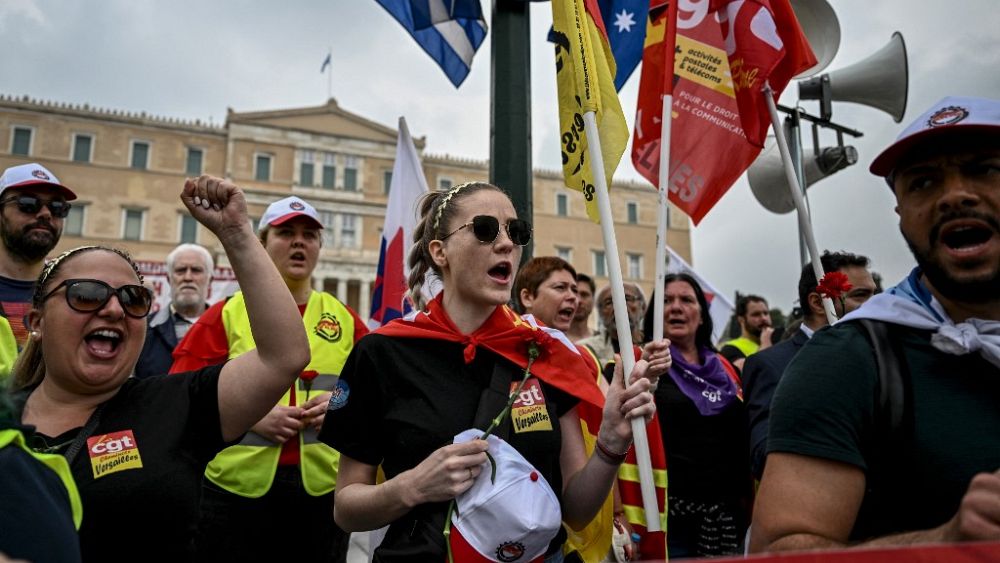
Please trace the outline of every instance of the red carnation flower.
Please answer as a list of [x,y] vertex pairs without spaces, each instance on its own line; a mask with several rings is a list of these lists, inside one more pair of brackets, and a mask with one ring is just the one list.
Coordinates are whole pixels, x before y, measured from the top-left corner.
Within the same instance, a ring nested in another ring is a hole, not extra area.
[[841,299],[844,293],[848,292],[853,286],[849,281],[847,275],[839,271],[833,271],[825,274],[818,284],[816,291],[825,297],[835,300]]
[[303,382],[307,393],[306,398],[307,402],[309,400],[309,396],[311,389],[312,381],[319,375],[317,371],[313,370],[308,370],[300,373],[299,377]]

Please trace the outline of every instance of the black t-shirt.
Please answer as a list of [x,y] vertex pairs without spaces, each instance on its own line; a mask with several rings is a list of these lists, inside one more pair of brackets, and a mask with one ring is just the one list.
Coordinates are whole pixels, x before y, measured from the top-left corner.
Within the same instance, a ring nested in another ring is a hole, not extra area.
[[[194,372],[143,379],[129,378],[117,394],[102,406],[97,427],[71,464],[71,470],[82,498],[83,520],[80,530],[81,549],[85,561],[184,561],[193,559],[193,536],[197,517],[202,479],[206,466],[227,444],[222,438],[218,405],[218,380],[222,365],[216,365]],[[61,444],[60,453],[64,453],[81,429],[74,429],[56,437],[42,437],[50,444]]]
[[654,397],[660,423],[669,474],[669,495],[690,500],[711,502],[725,500],[734,501],[748,498],[751,486],[749,460],[749,431],[745,403],[736,399],[721,413],[711,416],[703,416],[694,404],[679,388],[670,376],[666,375],[660,378]]
[[[975,353],[959,356],[942,353],[930,345],[930,332],[893,325],[904,351],[905,373],[913,391],[909,403],[913,416],[901,438],[890,443],[875,421],[876,411],[874,402],[877,373],[874,354],[868,340],[854,323],[844,323],[818,331],[788,366],[774,396],[768,442],[768,452],[785,452],[844,462],[865,470],[868,489],[851,538],[856,540],[935,527],[949,520],[955,513],[972,477],[979,472],[995,472],[1000,466],[1000,370]],[[876,483],[882,483],[880,490],[872,490]]]
[[[58,475],[19,446],[10,445],[0,449],[0,552],[13,559],[22,559],[39,562],[74,563],[82,561],[68,493],[66,487]],[[0,423],[0,431],[10,427]]]
[[[345,455],[369,465],[381,465],[388,479],[416,466],[437,449],[453,442],[454,436],[472,426],[483,389],[488,388],[496,361],[508,364],[512,383],[520,382],[524,372],[489,350],[478,348],[474,360],[468,364],[463,361],[463,344],[431,339],[396,338],[372,333],[359,341],[349,356],[340,377],[347,390],[346,402],[328,411],[319,438]],[[526,400],[515,403],[512,415],[506,419],[507,439],[547,480],[557,497],[561,498],[562,482],[559,460],[561,441],[559,418],[577,405],[579,400],[532,376],[521,394]],[[546,416],[540,418],[534,408],[544,400]],[[565,536],[562,530],[554,542],[561,546]]]

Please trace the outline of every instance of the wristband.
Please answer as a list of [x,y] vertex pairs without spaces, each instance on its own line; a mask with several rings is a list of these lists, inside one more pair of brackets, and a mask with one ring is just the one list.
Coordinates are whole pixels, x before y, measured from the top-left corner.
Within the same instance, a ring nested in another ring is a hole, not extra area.
[[627,456],[628,451],[631,447],[631,444],[624,453],[619,453],[613,452],[601,443],[599,439],[595,441],[595,452],[598,456],[600,458],[606,462],[613,465],[619,465],[625,461]]

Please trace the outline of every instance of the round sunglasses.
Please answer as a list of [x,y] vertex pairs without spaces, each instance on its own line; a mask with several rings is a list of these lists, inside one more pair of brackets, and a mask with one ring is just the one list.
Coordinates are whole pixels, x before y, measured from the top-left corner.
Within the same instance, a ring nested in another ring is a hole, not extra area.
[[59,218],[63,218],[67,217],[71,207],[70,203],[60,200],[44,201],[40,198],[32,195],[22,195],[0,201],[0,205],[6,205],[10,203],[15,203],[19,211],[26,214],[33,215],[37,214],[43,206],[47,207],[53,216]]
[[[463,229],[471,226],[474,234],[481,243],[494,243],[500,231],[500,223],[496,217],[485,215],[477,215],[471,221],[460,226],[440,239],[444,240]],[[505,229],[509,238],[515,245],[524,246],[530,242],[532,231],[531,224],[524,220],[514,219],[505,224]]]
[[127,315],[136,318],[143,318],[147,316],[151,308],[153,297],[150,290],[140,285],[130,284],[115,288],[100,280],[88,279],[66,279],[41,298],[42,303],[51,297],[55,292],[66,286],[65,297],[70,308],[78,312],[87,313],[98,311],[108,303],[112,295],[116,295],[122,308]]

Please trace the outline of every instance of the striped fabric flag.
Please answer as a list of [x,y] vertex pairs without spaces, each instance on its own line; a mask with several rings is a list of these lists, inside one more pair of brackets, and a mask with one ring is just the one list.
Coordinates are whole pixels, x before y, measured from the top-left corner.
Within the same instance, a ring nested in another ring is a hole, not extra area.
[[604,164],[604,173],[609,186],[626,146],[629,133],[614,85],[616,66],[597,0],[552,0],[553,33],[555,44],[563,170],[566,186],[584,193],[588,215],[594,223],[599,221],[593,176],[587,153],[588,140],[584,130],[583,114],[591,111],[595,113]]
[[420,198],[428,189],[421,163],[404,118],[400,117],[397,152],[393,168],[382,236],[379,260],[371,302],[371,310],[368,325],[373,330],[392,320],[403,316],[412,309],[412,304],[406,295],[409,271],[406,265],[407,254],[412,242],[413,231],[417,221],[417,206]]
[[488,29],[479,0],[375,0],[384,8],[409,32],[424,51],[439,65],[456,88],[460,86],[470,71],[473,57],[485,38]]

